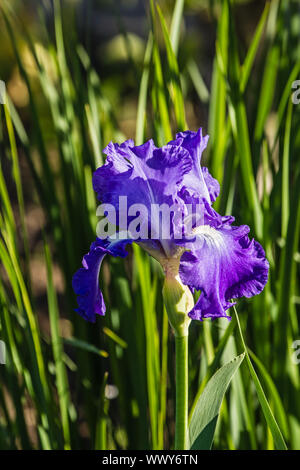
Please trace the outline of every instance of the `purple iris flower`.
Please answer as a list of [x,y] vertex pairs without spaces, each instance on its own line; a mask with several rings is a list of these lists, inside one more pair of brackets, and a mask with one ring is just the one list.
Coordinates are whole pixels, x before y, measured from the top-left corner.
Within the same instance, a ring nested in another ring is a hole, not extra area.
[[[119,226],[117,236],[105,239],[97,238],[83,259],[83,267],[76,272],[73,278],[73,288],[77,296],[79,314],[89,321],[95,321],[96,314],[105,315],[105,305],[99,285],[99,274],[102,262],[106,254],[122,257],[127,255],[126,247],[128,243],[136,242],[161,263],[165,271],[171,266],[177,267],[174,275],[179,275],[180,281],[192,290],[202,291],[199,298],[189,315],[192,319],[201,320],[208,317],[214,318],[227,316],[226,311],[234,304],[232,300],[241,297],[252,297],[262,291],[268,279],[269,264],[266,259],[264,250],[257,241],[248,239],[249,226],[233,226],[234,216],[221,217],[211,206],[220,193],[219,183],[212,177],[207,168],[201,166],[201,155],[207,144],[208,136],[203,137],[201,128],[196,132],[188,131],[177,134],[176,139],[161,148],[157,148],[151,140],[140,146],[135,146],[133,141],[129,140],[120,145],[111,143],[103,150],[107,156],[106,163],[95,171],[93,178],[93,186],[100,202],[114,206],[117,214],[121,218],[120,196],[126,196],[128,208],[138,203],[149,209],[142,219],[142,224],[152,236],[133,239],[128,231],[124,234],[125,227]],[[191,233],[179,237],[179,224],[174,213],[170,221],[170,237],[164,238],[161,233],[159,214],[150,218],[150,207],[164,204],[177,208],[179,212],[190,216],[187,207],[202,207],[201,218],[192,218]]]

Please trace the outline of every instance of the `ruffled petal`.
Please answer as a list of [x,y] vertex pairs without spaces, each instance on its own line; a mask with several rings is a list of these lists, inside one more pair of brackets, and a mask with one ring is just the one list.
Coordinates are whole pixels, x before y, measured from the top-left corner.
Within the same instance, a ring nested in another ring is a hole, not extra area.
[[185,174],[181,185],[186,188],[191,194],[195,193],[199,199],[205,198],[208,202],[212,202],[210,196],[210,192],[207,186],[207,182],[211,183],[208,178],[205,177],[201,164],[202,151],[206,148],[209,136],[203,136],[201,127],[197,132],[189,131],[178,133],[175,140],[169,143],[171,144],[179,146],[187,150],[192,158],[193,164],[191,171]]
[[[152,140],[140,146],[133,146],[128,142],[122,146],[110,143],[105,150],[108,156],[106,164],[96,170],[93,176],[93,187],[102,203],[112,204],[116,210],[118,221],[121,210],[119,203],[121,196],[126,196],[126,203],[128,208],[133,205],[140,204],[147,209],[143,223],[146,223],[152,238],[159,238],[160,229],[158,217],[151,218],[151,210],[156,205],[166,204],[169,208],[179,201],[177,194],[185,174],[191,171],[192,165],[192,160],[188,151],[182,147],[169,144],[161,148],[156,148]],[[128,226],[133,219],[128,216]],[[121,230],[128,229],[122,225]]]
[[103,315],[105,314],[106,309],[102,293],[99,287],[99,274],[102,262],[106,254],[123,257],[128,256],[124,246],[132,241],[130,240],[101,240],[97,238],[95,242],[91,244],[89,253],[83,257],[82,263],[83,267],[78,270],[74,275],[72,281],[72,286],[74,291],[77,296],[78,309],[75,310],[86,320],[94,323],[96,319],[96,314]]
[[203,137],[202,128],[199,128],[197,132],[191,131],[187,131],[181,132],[176,134],[176,140],[172,142],[177,144],[175,145],[180,145],[188,150],[196,166],[201,163],[202,153],[206,147],[208,142],[209,136],[207,135]]
[[241,226],[231,226],[232,218],[223,218],[217,214],[215,217],[212,211],[205,219],[210,223],[199,227],[195,230],[196,240],[191,245],[191,250],[184,253],[181,258],[179,271],[182,282],[202,292],[195,306],[189,315],[192,319],[202,320],[207,317],[215,318],[227,316],[226,311],[232,304],[231,299],[242,297],[251,297],[260,293],[263,289],[268,279],[269,264],[266,259],[264,251],[258,242],[248,237],[249,227],[245,225]]
[[202,171],[205,183],[207,187],[209,193],[210,199],[212,203],[216,200],[219,195],[220,191],[220,185],[218,181],[211,175],[207,167],[202,167]]
[[[127,184],[136,178],[140,178],[142,181],[149,182],[148,187],[150,193],[152,192],[151,181],[155,181],[163,184],[165,188],[165,194],[173,194],[174,190],[183,179],[184,175],[190,171],[192,167],[192,161],[188,151],[178,146],[168,144],[160,148],[156,148],[152,140],[151,140],[140,146],[133,146],[131,141],[127,141],[121,145],[111,143],[103,150],[107,155],[107,160],[106,164],[96,170],[93,176],[93,183],[94,189],[97,193],[100,200],[107,199],[106,195],[112,181],[113,185],[113,191],[118,193],[118,195],[127,195],[123,193],[124,186],[118,192],[115,182],[119,183],[123,181]],[[138,196],[135,201],[138,202]]]

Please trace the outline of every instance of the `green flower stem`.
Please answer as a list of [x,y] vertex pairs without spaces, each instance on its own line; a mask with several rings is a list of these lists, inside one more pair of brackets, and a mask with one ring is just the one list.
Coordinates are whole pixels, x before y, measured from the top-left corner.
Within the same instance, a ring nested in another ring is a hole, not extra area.
[[188,316],[188,312],[194,307],[194,300],[191,292],[188,287],[181,283],[178,273],[179,264],[178,260],[171,259],[164,263],[165,279],[162,293],[170,325],[175,335],[176,376],[176,412],[175,435],[175,450],[185,450],[189,449],[188,421],[188,330],[191,320]]
[[185,450],[189,449],[188,422],[188,335],[181,336],[175,335],[175,344],[176,366],[176,413],[175,436],[175,450]]

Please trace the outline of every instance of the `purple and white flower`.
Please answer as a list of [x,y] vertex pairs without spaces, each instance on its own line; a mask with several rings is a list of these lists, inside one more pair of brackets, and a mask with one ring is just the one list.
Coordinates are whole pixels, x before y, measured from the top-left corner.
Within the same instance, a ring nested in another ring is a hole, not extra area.
[[[201,128],[196,132],[188,131],[177,134],[176,139],[161,148],[157,148],[151,140],[140,146],[135,146],[133,141],[129,140],[120,145],[111,143],[103,150],[107,156],[106,163],[95,171],[93,178],[93,186],[101,203],[113,205],[120,221],[123,215],[119,204],[120,198],[126,196],[128,207],[139,204],[149,209],[142,214],[143,234],[150,233],[150,237],[133,238],[120,223],[116,236],[104,240],[99,238],[91,245],[89,253],[83,258],[83,267],[76,272],[73,278],[73,286],[79,306],[78,311],[86,320],[95,321],[96,314],[105,315],[105,305],[99,285],[99,275],[102,261],[106,254],[123,257],[127,255],[126,245],[133,242],[140,244],[147,252],[160,261],[163,267],[175,260],[181,282],[192,290],[201,291],[199,299],[188,314],[193,319],[201,320],[208,317],[214,318],[227,316],[226,312],[233,303],[232,299],[257,295],[262,291],[268,279],[269,264],[265,256],[264,250],[258,242],[248,236],[250,229],[247,225],[237,226],[233,225],[234,217],[228,216],[222,217],[211,206],[220,193],[219,183],[212,177],[207,168],[201,166],[201,155],[207,144],[208,136],[203,137]],[[178,208],[178,212],[192,218],[191,233],[179,233],[176,214],[171,215],[170,226],[170,235],[167,239],[161,235],[160,217],[150,217],[152,207],[163,205]],[[191,216],[191,207],[202,207],[201,218]],[[127,221],[134,220],[132,215]]]

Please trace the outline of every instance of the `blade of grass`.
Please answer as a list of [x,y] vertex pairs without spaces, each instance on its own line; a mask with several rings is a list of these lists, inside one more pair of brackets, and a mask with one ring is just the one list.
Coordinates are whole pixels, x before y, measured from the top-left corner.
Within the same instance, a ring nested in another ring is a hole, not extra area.
[[285,438],[288,439],[289,437],[289,431],[288,424],[285,411],[282,402],[281,398],[271,377],[269,373],[263,364],[253,352],[248,348],[248,351],[250,356],[256,365],[268,389],[274,403],[275,410],[278,417],[278,421],[280,426],[283,431]]
[[226,0],[222,4],[221,16],[218,22],[216,45],[218,45],[224,68],[222,72],[218,66],[217,59],[214,59],[209,111],[208,132],[210,136],[210,154],[212,174],[222,185],[224,163],[225,151],[227,143],[224,137],[224,129],[226,126],[226,83],[225,79],[228,61],[228,49],[229,27],[229,8],[228,1]]
[[174,103],[174,108],[178,131],[182,131],[186,129],[185,111],[183,97],[181,87],[179,69],[176,57],[172,47],[171,41],[169,35],[165,21],[159,5],[157,5],[157,9],[163,33],[167,54],[168,63],[169,69],[170,80],[172,85],[172,99]]
[[255,371],[250,358],[247,347],[244,340],[243,335],[238,316],[235,306],[233,307],[238,328],[239,334],[243,347],[245,354],[246,360],[249,370],[251,376],[256,389],[257,395],[263,411],[264,415],[269,427],[273,437],[275,445],[277,450],[288,450],[281,432],[270,407],[267,400],[260,382],[258,377]]
[[71,450],[71,442],[70,427],[68,411],[70,408],[71,403],[69,386],[66,369],[63,359],[63,346],[59,328],[59,317],[56,293],[54,289],[52,273],[52,266],[50,250],[46,240],[44,246],[47,271],[47,292],[49,313],[51,334],[51,340],[53,353],[55,364],[56,380],[59,403],[61,416],[64,439],[64,450]]
[[150,67],[150,63],[152,54],[153,44],[153,40],[152,33],[150,32],[147,43],[144,59],[143,71],[141,80],[140,85],[138,103],[137,113],[136,134],[136,145],[142,145],[144,138],[145,121],[146,117],[147,99],[149,81]]
[[266,24],[270,6],[270,2],[268,1],[265,6],[262,14],[256,29],[250,46],[247,52],[247,54],[243,64],[241,68],[241,74],[240,89],[243,94],[245,90],[250,76],[251,71],[257,52]]
[[173,13],[171,26],[170,33],[170,40],[175,56],[177,56],[179,42],[180,36],[180,29],[183,15],[184,5],[184,0],[176,0],[176,1]]
[[286,239],[288,225],[289,215],[290,210],[289,205],[289,173],[290,165],[289,167],[290,153],[290,139],[292,119],[293,104],[290,100],[288,107],[285,130],[284,139],[283,153],[282,162],[282,178],[281,211],[281,236]]

